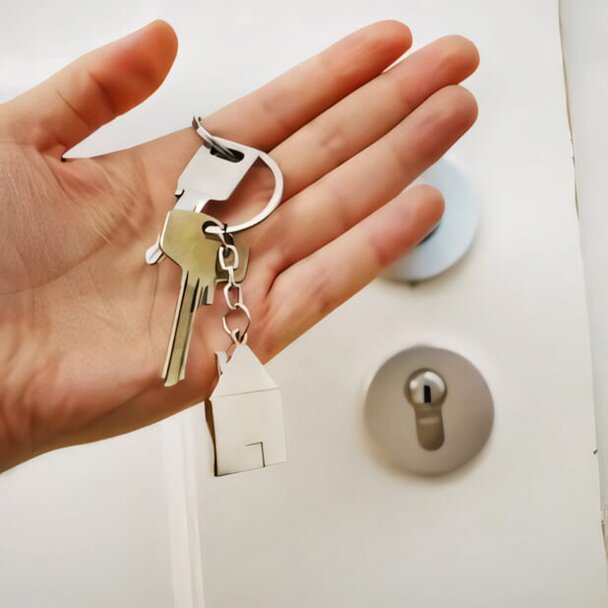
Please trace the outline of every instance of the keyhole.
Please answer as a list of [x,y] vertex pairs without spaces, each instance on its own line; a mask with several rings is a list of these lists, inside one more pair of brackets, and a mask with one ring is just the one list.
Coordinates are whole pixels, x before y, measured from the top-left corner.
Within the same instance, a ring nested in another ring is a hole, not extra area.
[[428,384],[424,384],[424,402],[427,404],[431,404],[431,388]]
[[408,379],[404,388],[404,393],[415,412],[417,442],[423,449],[431,451],[439,449],[443,444],[445,440],[442,412],[442,408],[447,391],[445,383],[442,377],[434,371],[427,369],[420,369],[412,374]]

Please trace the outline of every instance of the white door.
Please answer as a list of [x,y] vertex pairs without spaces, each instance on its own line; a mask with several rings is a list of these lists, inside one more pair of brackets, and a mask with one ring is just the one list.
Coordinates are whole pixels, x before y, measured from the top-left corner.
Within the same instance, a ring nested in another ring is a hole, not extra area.
[[[376,19],[399,18],[412,26],[416,47],[440,35],[459,32],[475,40],[483,60],[478,74],[467,83],[480,102],[479,123],[448,156],[465,174],[482,211],[476,242],[465,259],[445,275],[413,287],[380,279],[274,360],[268,367],[283,389],[289,462],[271,468],[222,478],[212,477],[211,448],[200,407],[137,434],[46,456],[0,476],[0,603],[4,606],[205,606],[209,608],[267,607],[408,606],[601,607],[608,599],[601,532],[589,341],[574,191],[574,180],[556,0],[461,0],[257,2],[230,2],[63,3],[60,7],[24,1],[10,6],[1,26],[0,50],[12,60],[3,68],[3,97],[31,83],[76,54],[157,16],[168,18],[180,35],[180,55],[172,75],[153,99],[86,142],[81,152],[95,152],[125,145],[183,126],[194,112],[205,113],[256,86],[354,28]],[[362,412],[366,380],[392,353],[422,343],[451,349],[469,358],[482,373],[494,397],[495,423],[488,443],[474,460],[452,474],[434,478],[416,477],[385,466],[371,447]],[[57,38],[69,17],[74,36]],[[39,58],[46,47],[44,68]]]

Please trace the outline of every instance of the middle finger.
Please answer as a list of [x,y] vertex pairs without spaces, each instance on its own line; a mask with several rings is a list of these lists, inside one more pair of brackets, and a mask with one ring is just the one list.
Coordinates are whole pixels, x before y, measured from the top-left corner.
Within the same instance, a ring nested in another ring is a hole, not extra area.
[[318,116],[285,140],[272,151],[272,155],[282,168],[285,180],[284,200],[288,199],[368,146],[387,133],[435,92],[449,85],[459,83],[473,73],[478,64],[478,53],[472,42],[460,36],[448,36],[432,42],[364,85]]
[[[284,178],[283,202],[288,200],[384,136],[433,94],[447,86],[461,82],[476,69],[478,62],[478,51],[472,42],[460,36],[447,36],[429,44],[357,89],[299,129],[272,150],[271,155],[281,168]],[[274,185],[266,169],[255,166],[251,176],[238,187],[228,206],[223,203],[213,203],[206,209],[212,216],[217,214],[230,225],[251,216],[272,191]]]

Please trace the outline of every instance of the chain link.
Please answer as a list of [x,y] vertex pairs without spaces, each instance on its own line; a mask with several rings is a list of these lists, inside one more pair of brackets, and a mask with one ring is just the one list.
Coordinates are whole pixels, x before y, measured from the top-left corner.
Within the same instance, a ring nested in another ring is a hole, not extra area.
[[[241,283],[236,281],[235,273],[239,266],[239,255],[232,236],[227,232],[225,224],[222,230],[218,235],[221,243],[218,253],[218,261],[220,268],[226,272],[228,278],[223,290],[225,303],[228,309],[222,319],[222,326],[224,330],[230,337],[235,345],[246,344],[248,333],[252,319],[251,314],[243,299],[243,291]],[[246,319],[243,327],[230,327],[229,317],[238,314]]]

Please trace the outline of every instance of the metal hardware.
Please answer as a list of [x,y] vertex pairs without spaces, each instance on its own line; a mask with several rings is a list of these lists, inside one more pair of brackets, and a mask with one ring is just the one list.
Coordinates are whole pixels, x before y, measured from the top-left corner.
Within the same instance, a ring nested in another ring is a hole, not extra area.
[[381,461],[408,472],[425,475],[438,475],[448,473],[472,460],[486,444],[493,425],[494,409],[492,397],[486,381],[475,366],[466,358],[453,351],[429,346],[414,346],[389,357],[377,370],[367,389],[364,411],[365,423],[371,439],[372,452]]

